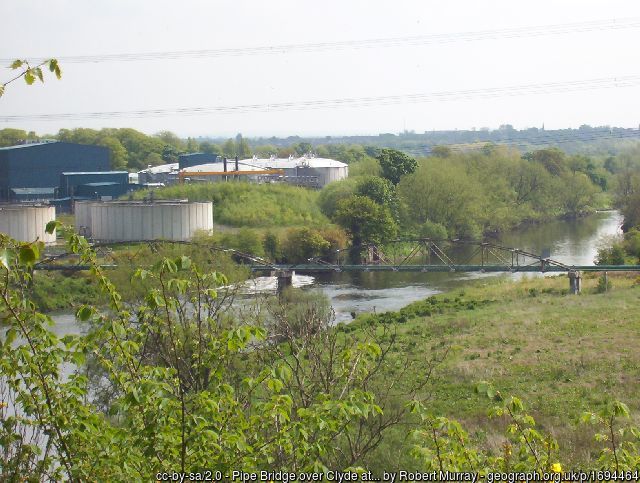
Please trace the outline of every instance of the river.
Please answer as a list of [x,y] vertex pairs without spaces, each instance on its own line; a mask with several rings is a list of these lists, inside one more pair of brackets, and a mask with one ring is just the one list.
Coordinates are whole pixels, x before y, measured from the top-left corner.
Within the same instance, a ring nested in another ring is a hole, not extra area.
[[[319,289],[330,298],[335,312],[337,322],[352,320],[351,313],[397,310],[410,303],[464,285],[467,281],[485,277],[497,276],[501,274],[462,273],[351,272],[324,274],[314,277],[303,275],[296,275],[293,282],[294,286]],[[559,220],[542,224],[532,225],[499,235],[494,242],[502,245],[540,254],[546,249],[550,251],[550,258],[568,265],[593,265],[599,245],[608,238],[621,233],[623,218],[618,211],[603,211],[587,217],[569,220]],[[255,282],[258,289],[275,290],[275,278],[261,277]],[[525,276],[540,276],[535,274],[509,274],[514,278]]]
[[[352,319],[351,313],[395,311],[410,303],[463,285],[468,281],[500,274],[464,273],[452,273],[344,272],[316,275],[294,275],[293,286],[321,291],[329,297],[336,315],[336,322],[346,322]],[[537,225],[532,225],[500,235],[494,241],[505,246],[517,248],[534,253],[541,253],[546,249],[550,250],[550,258],[569,265],[588,265],[593,263],[599,245],[608,237],[619,234],[623,218],[617,211],[603,211],[590,216],[573,220],[560,220]],[[275,292],[276,282],[275,277],[257,277],[245,285],[245,296],[258,292]],[[54,331],[60,335],[78,331],[78,327],[72,313],[64,312],[52,315],[56,323]],[[515,278],[523,274],[510,274]]]

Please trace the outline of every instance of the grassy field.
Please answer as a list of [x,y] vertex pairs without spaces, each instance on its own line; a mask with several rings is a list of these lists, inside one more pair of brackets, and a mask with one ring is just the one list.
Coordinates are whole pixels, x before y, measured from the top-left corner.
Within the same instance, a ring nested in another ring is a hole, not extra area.
[[[596,293],[597,278],[586,278],[584,293],[579,296],[566,295],[568,283],[565,275],[551,278],[526,280],[514,283],[505,281],[480,282],[468,288],[408,306],[398,313],[360,316],[353,330],[360,324],[375,325],[385,321],[399,321],[398,344],[393,357],[405,354],[426,364],[434,353],[449,348],[446,358],[436,368],[424,393],[432,413],[456,419],[486,447],[498,448],[504,439],[504,424],[486,417],[491,401],[473,392],[478,381],[489,381],[505,396],[514,395],[520,397],[541,428],[559,439],[563,461],[578,466],[585,465],[594,458],[598,445],[593,442],[594,429],[577,424],[582,411],[596,410],[611,399],[621,400],[629,406],[633,415],[640,416],[640,354],[639,345],[640,323],[640,289],[633,278],[617,277],[613,279],[613,289],[606,293]],[[408,448],[404,428],[395,428],[371,459],[370,464],[383,469],[389,465],[406,468],[416,464],[407,454]]]
[[[153,190],[155,198],[174,199],[188,199],[192,201],[213,201],[214,223],[233,226],[267,227],[290,226],[322,226],[330,222],[321,212],[317,204],[318,192],[304,188],[283,184],[252,184],[245,182],[235,182],[231,183],[211,183],[174,185]],[[136,199],[141,199],[149,195],[148,191],[143,190],[135,193]]]

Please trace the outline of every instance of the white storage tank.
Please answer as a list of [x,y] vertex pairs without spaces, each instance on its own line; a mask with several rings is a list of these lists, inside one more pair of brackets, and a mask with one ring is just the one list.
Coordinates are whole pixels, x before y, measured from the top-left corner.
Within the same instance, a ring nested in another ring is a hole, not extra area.
[[84,236],[89,237],[91,236],[91,224],[90,207],[96,201],[74,201],[75,229],[77,233]]
[[127,241],[158,240],[187,241],[193,238],[197,231],[211,231],[213,227],[213,211],[211,202],[166,201],[131,201],[93,202],[89,204],[89,222],[91,238],[97,241]]
[[51,234],[46,233],[46,225],[51,221],[56,220],[55,207],[41,204],[6,204],[0,206],[0,233],[4,233],[16,240],[24,242],[32,242],[38,240],[48,244],[55,243],[56,239],[56,235],[55,231]]

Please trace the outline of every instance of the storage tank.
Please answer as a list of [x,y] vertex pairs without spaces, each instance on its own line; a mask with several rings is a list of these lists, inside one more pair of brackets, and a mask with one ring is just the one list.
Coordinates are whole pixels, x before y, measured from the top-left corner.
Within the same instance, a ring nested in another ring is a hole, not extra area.
[[56,220],[55,207],[41,204],[4,204],[0,206],[0,232],[8,235],[13,239],[24,242],[32,242],[38,240],[48,244],[55,243],[56,239],[55,231],[51,234],[46,233],[46,225],[51,221]]
[[91,238],[97,241],[126,241],[159,240],[186,241],[191,239],[198,230],[211,231],[213,227],[213,211],[211,202],[191,202],[179,201],[155,201],[151,202],[137,201],[95,202],[89,204],[89,210]]
[[77,233],[84,236],[89,237],[91,236],[91,225],[90,206],[96,201],[77,201],[74,203],[75,225],[75,229]]

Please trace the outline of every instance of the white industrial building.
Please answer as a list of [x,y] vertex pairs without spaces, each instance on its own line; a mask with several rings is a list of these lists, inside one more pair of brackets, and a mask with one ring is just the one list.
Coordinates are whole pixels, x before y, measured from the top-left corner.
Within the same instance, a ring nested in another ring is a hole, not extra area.
[[294,184],[308,185],[320,188],[334,181],[338,181],[348,177],[348,164],[336,160],[324,158],[319,158],[311,156],[304,156],[296,158],[292,157],[288,158],[255,158],[240,161],[245,164],[249,164],[264,169],[282,169],[284,172],[284,181]]
[[0,233],[6,234],[17,241],[26,242],[42,241],[46,244],[56,243],[56,235],[55,231],[50,234],[46,232],[46,225],[51,221],[56,219],[55,207],[43,204],[4,204],[0,205]]
[[79,233],[97,241],[110,242],[156,240],[186,241],[191,240],[198,231],[210,232],[213,227],[213,208],[211,202],[189,202],[185,200],[159,200],[155,201],[113,201],[109,202],[91,201],[80,201],[75,203],[76,229]]
[[142,170],[137,173],[138,183],[141,184],[158,184],[166,185],[175,183],[178,181],[179,163],[170,163],[156,166],[150,166],[146,169]]

